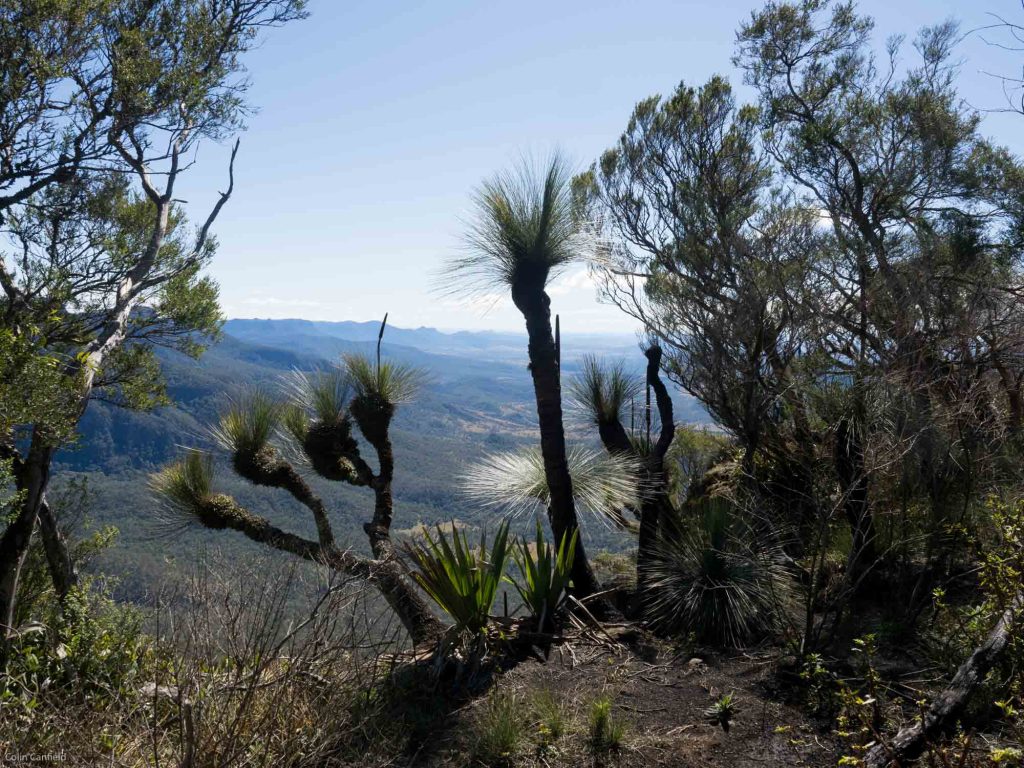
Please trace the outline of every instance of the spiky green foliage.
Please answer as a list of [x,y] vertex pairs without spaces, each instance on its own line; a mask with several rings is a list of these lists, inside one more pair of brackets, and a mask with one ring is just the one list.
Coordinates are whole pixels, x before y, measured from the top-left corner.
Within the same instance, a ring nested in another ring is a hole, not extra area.
[[557,550],[546,541],[539,516],[536,521],[536,534],[532,550],[529,542],[518,538],[513,546],[512,556],[520,572],[521,579],[511,581],[536,621],[538,628],[542,629],[549,624],[552,616],[559,607],[568,586],[578,538],[578,529],[563,535]]
[[737,712],[735,696],[731,693],[727,693],[719,697],[711,706],[704,710],[704,715],[707,721],[711,724],[720,726],[726,734],[729,730],[732,722]]
[[279,446],[283,456],[294,465],[308,466],[321,476],[334,481],[358,482],[353,460],[359,454],[358,445],[352,435],[352,416],[369,418],[370,426],[378,428],[375,436],[383,436],[394,408],[378,399],[357,396],[350,400],[353,390],[348,372],[343,366],[325,370],[317,370],[310,373],[295,371],[284,380],[284,388],[288,401],[281,413],[282,439]]
[[[500,453],[486,457],[469,469],[461,479],[462,489],[469,498],[482,506],[494,508],[512,515],[528,513],[549,505],[549,495],[542,454],[539,448],[532,447],[521,451]],[[635,457],[575,446],[566,453],[577,506],[621,526],[629,526],[622,510],[637,508],[640,502],[640,461]]]
[[388,360],[382,360],[379,365],[367,355],[352,353],[343,356],[343,369],[355,392],[356,397],[379,399],[393,407],[411,401],[427,380],[427,375],[422,369]]
[[237,455],[254,455],[266,447],[280,425],[284,408],[281,402],[262,390],[255,390],[231,401],[226,411],[222,415],[218,424],[210,430],[215,442],[225,450]]
[[[285,379],[285,389],[292,404],[319,422],[333,424],[345,417],[348,402],[352,392],[352,385],[347,371],[340,366],[325,370],[317,370],[309,372],[295,370]],[[285,415],[286,426],[291,431],[288,421],[296,417]]]
[[724,498],[710,498],[703,501],[695,517],[661,536],[651,562],[649,588],[644,597],[646,612],[653,624],[664,630],[694,632],[701,641],[736,646],[783,625],[793,594],[792,578],[783,565],[778,547],[763,543],[764,536],[745,524],[739,512]]
[[494,599],[505,571],[510,547],[508,521],[499,525],[492,547],[488,550],[486,533],[481,534],[479,545],[474,549],[468,542],[467,536],[453,525],[450,538],[439,525],[436,529],[436,538],[427,531],[422,542],[409,543],[406,548],[416,567],[412,574],[413,580],[454,620],[456,632],[460,634],[477,635],[486,627]]
[[[291,443],[286,438],[292,438],[297,446],[301,447],[307,438],[311,424],[309,414],[302,408],[293,403],[289,403],[282,409],[281,418],[281,425],[284,431],[285,442],[291,447]],[[289,451],[290,455],[295,451]]]
[[631,401],[640,396],[643,390],[643,382],[638,378],[630,376],[626,371],[622,361],[608,362],[587,354],[581,361],[581,371],[569,384],[569,395],[574,406],[590,418],[599,423],[621,420],[625,408]]
[[474,194],[475,211],[466,240],[468,254],[450,263],[444,273],[445,289],[470,293],[486,293],[496,287],[525,287],[542,288],[565,266],[582,258],[586,252],[585,243],[578,231],[574,215],[570,186],[571,170],[564,159],[556,155],[541,169],[525,160],[510,171],[499,174],[481,185]]
[[150,488],[165,504],[170,511],[190,516],[211,496],[214,469],[212,456],[196,449],[189,449],[183,458],[167,466],[150,477]]

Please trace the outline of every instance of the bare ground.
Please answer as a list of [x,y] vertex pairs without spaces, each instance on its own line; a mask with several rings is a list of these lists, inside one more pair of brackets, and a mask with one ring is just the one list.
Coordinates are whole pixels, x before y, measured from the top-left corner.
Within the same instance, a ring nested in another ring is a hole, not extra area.
[[[837,757],[829,737],[798,708],[781,702],[772,693],[778,654],[773,651],[742,653],[727,656],[693,655],[647,639],[629,646],[607,642],[580,642],[553,648],[546,662],[530,659],[499,675],[491,691],[449,714],[442,728],[444,736],[432,740],[431,748],[409,756],[408,765],[439,766],[578,766],[601,765],[651,768],[655,766],[753,768],[784,766],[835,766]],[[554,740],[542,736],[536,716],[524,715],[524,732],[514,752],[502,758],[481,758],[472,741],[487,719],[487,708],[493,697],[513,697],[520,711],[529,712],[532,702],[546,694],[561,703],[565,718],[564,733]],[[588,717],[592,702],[601,697],[611,698],[613,717],[625,724],[624,736],[618,749],[598,751],[590,745]],[[726,692],[734,694],[736,710],[728,731],[708,721],[704,711]]]

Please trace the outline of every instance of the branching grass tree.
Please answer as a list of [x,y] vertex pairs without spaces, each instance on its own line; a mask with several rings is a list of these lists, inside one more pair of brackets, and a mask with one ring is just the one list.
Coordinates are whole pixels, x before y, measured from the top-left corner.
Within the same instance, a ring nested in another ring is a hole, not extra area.
[[[228,454],[235,473],[257,486],[283,490],[310,511],[316,531],[316,540],[282,530],[213,488],[215,465],[211,456],[192,449],[181,460],[153,476],[152,485],[178,524],[197,523],[209,529],[232,529],[261,544],[362,579],[377,588],[416,644],[438,640],[445,630],[408,577],[392,542],[394,455],[389,431],[397,407],[412,398],[421,376],[415,369],[387,361],[376,362],[359,355],[348,355],[339,369],[292,375],[286,397],[278,398],[263,392],[254,392],[233,402],[212,431],[218,446]],[[298,468],[305,466],[323,479],[372,490],[374,497],[373,515],[364,525],[372,557],[341,548],[334,537],[327,506]],[[353,426],[376,452],[377,471],[363,458]]]
[[[482,184],[475,194],[476,214],[467,238],[469,254],[452,262],[445,273],[461,290],[486,293],[497,288],[509,290],[514,304],[524,317],[528,336],[529,366],[534,383],[545,479],[550,494],[549,519],[556,541],[572,535],[579,527],[566,449],[559,359],[551,323],[551,301],[545,287],[568,264],[581,260],[586,254],[574,212],[568,164],[556,155],[541,172],[524,163],[518,169],[498,175]],[[580,540],[573,566],[573,589],[581,598],[596,593],[599,588]]]
[[[7,63],[0,126],[10,142],[0,167],[0,210],[5,224],[5,251],[0,257],[0,316],[6,331],[32,340],[41,356],[58,358],[67,391],[65,407],[73,428],[93,398],[104,392],[121,404],[149,405],[161,399],[153,345],[160,344],[198,355],[202,340],[220,327],[216,285],[200,274],[216,250],[211,228],[232,193],[235,150],[231,152],[226,187],[194,233],[188,231],[176,188],[200,142],[223,139],[240,129],[246,111],[241,56],[255,44],[261,31],[303,16],[303,0],[243,0],[226,4],[207,0],[159,0],[139,3],[19,3],[20,14],[0,10],[0,57]],[[45,498],[53,459],[68,434],[42,420],[18,424],[0,436],[21,493],[17,510],[0,537],[0,624],[6,634],[10,627],[21,566],[38,519],[57,591],[64,596],[76,585],[75,571]]]
[[[581,373],[570,383],[570,391],[574,401],[596,426],[603,445],[610,455],[633,457],[642,469],[638,477],[639,519],[637,569],[638,593],[646,589],[646,573],[658,539],[662,519],[676,517],[669,493],[669,481],[666,470],[665,459],[675,437],[675,426],[671,396],[660,376],[662,349],[654,343],[646,350],[646,396],[642,432],[637,432],[633,423],[628,431],[623,423],[626,406],[633,408],[642,388],[640,382],[630,377],[621,363],[605,363],[594,357],[587,357],[583,360]],[[659,418],[653,419],[650,398],[653,390]],[[651,436],[652,425],[658,426],[657,439]]]

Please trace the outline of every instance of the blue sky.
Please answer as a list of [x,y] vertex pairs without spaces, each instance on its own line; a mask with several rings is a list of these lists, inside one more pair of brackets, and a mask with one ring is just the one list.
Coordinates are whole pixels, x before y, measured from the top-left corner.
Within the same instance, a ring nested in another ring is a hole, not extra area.
[[[478,182],[527,153],[543,155],[558,147],[583,168],[614,142],[638,99],[670,91],[681,80],[697,85],[718,72],[740,81],[731,64],[735,28],[758,4],[752,0],[607,2],[602,0],[519,0],[515,2],[310,0],[311,18],[274,32],[246,60],[252,82],[250,99],[257,107],[237,160],[237,191],[215,226],[221,247],[211,271],[221,285],[223,306],[229,317],[299,317],[324,320],[374,320],[389,311],[394,325],[466,329],[520,329],[523,321],[507,300],[485,310],[478,304],[441,297],[431,291],[439,265],[459,249],[471,191]],[[990,23],[989,11],[1024,20],[1019,0],[870,0],[859,7],[877,20],[877,40],[950,17],[959,18],[967,29]],[[566,332],[631,331],[634,325],[615,308],[600,305],[582,267],[570,271],[550,289]],[[974,36],[963,43],[961,90],[977,108],[1002,106],[1000,84],[983,71],[1018,72],[1024,56],[995,49]],[[224,179],[228,148],[207,144],[180,190],[194,218],[201,218]],[[986,132],[1023,153],[1024,117],[994,114],[985,117]]]

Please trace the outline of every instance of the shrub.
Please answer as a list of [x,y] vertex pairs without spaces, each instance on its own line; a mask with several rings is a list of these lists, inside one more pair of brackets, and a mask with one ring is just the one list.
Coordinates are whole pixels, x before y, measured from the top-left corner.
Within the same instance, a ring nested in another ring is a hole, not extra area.
[[426,532],[423,542],[407,544],[406,548],[416,567],[412,574],[415,581],[453,620],[457,634],[479,635],[486,627],[498,587],[503,577],[509,553],[509,525],[504,521],[499,527],[492,546],[488,552],[485,532],[478,546],[475,550],[469,545],[466,534],[452,525],[451,538],[438,526],[435,537]]
[[700,641],[736,646],[768,631],[781,629],[792,597],[791,579],[781,562],[781,552],[776,548],[758,544],[759,535],[741,520],[736,510],[723,498],[704,499],[695,521],[661,536],[650,566],[650,588],[643,597],[647,613],[656,627],[668,632],[695,631]]
[[564,594],[570,583],[570,577],[578,536],[578,529],[572,532],[571,537],[564,533],[557,551],[546,542],[539,517],[536,522],[536,535],[533,550],[528,542],[517,538],[512,555],[521,574],[521,581],[510,580],[535,619],[538,630],[542,630],[548,625],[561,603]]

